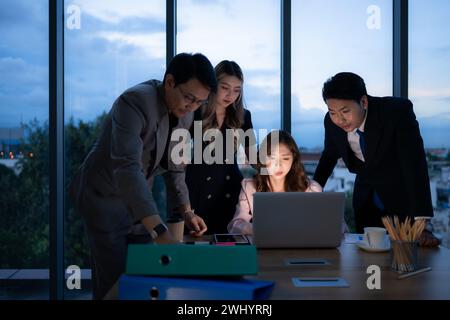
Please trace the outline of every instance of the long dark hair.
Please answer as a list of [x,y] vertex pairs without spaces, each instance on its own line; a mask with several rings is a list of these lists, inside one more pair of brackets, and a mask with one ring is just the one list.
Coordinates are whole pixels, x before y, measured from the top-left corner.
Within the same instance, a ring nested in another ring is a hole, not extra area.
[[[224,121],[225,126],[232,129],[238,129],[242,127],[244,120],[243,88],[241,88],[241,93],[234,103],[226,108],[226,113]],[[234,76],[240,80],[243,84],[244,80],[243,73],[240,67],[235,61],[223,60],[214,68],[218,84],[224,76]],[[215,112],[215,108],[212,106],[212,102],[215,96],[214,92],[210,96],[208,104],[203,111],[202,120],[203,118],[203,132],[212,128],[218,128],[218,125]]]
[[[300,191],[304,192],[309,186],[309,180],[305,172],[304,167],[301,161],[301,156],[297,145],[294,139],[288,132],[282,130],[270,132],[264,139],[260,147],[260,152],[266,149],[268,157],[271,153],[272,147],[283,144],[289,149],[293,156],[293,162],[291,168],[285,178],[285,192],[295,192]],[[255,175],[256,185],[256,192],[271,192],[269,180],[269,175],[262,175],[261,170],[266,167],[265,160],[258,157],[259,159],[257,167],[257,174]],[[276,139],[277,135],[279,139]]]

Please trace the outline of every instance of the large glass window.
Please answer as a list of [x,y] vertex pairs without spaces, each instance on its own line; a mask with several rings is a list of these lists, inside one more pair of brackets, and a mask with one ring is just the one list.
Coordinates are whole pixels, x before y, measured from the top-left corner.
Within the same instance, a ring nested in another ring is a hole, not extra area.
[[178,0],[177,15],[177,52],[200,52],[206,55],[214,66],[222,60],[233,60],[239,64],[244,74],[244,98],[248,109],[252,114],[252,118],[255,129],[274,129],[280,127],[280,6],[279,0]]
[[443,245],[450,247],[450,230],[449,226],[450,206],[450,115],[449,111],[450,103],[450,40],[448,36],[450,32],[450,2],[443,0],[435,0],[426,2],[418,0],[409,0],[409,96],[414,104],[414,108],[420,127],[428,159],[433,204],[435,217],[433,223],[436,233],[443,238]]
[[[48,299],[49,255],[49,157],[48,116],[49,105],[48,66],[49,29],[48,0],[3,0],[0,12],[0,253],[0,299]],[[166,43],[166,0],[64,0],[64,24],[65,180],[67,184],[97,138],[102,120],[118,96],[129,87],[149,79],[162,79],[165,71]],[[323,121],[327,108],[320,95],[324,81],[339,71],[353,71],[365,79],[369,94],[377,96],[392,95],[393,0],[296,0],[292,2],[292,98],[292,133],[302,150],[303,161],[309,176],[314,173],[323,148],[324,132]],[[255,129],[280,129],[280,40],[281,12],[280,0],[177,0],[177,52],[200,52],[206,55],[214,65],[224,59],[236,61],[243,69],[245,80],[244,89],[245,103],[251,112]],[[445,246],[450,246],[450,116],[446,109],[450,106],[450,3],[446,0],[409,0],[409,92],[420,127],[428,159],[434,213],[433,226]],[[76,265],[82,269],[82,290],[66,290],[65,298],[91,299],[89,247],[81,218],[74,210],[71,202],[66,200],[65,225],[65,266]],[[354,178],[340,161],[325,187],[326,191],[344,191],[348,193],[346,215],[351,229],[353,224],[351,202]],[[154,194],[164,218],[165,198],[164,184],[159,178],[154,187]]]
[[49,140],[48,129],[49,92],[48,81],[48,49],[49,45],[48,32],[48,1],[4,0],[0,12],[0,253],[0,299],[48,299],[49,255],[49,161],[48,144]]
[[[116,98],[126,89],[149,79],[164,79],[166,50],[165,19],[165,1],[125,0],[114,1],[104,0],[65,0],[65,9],[65,141],[66,155],[65,159],[66,181],[70,181],[75,171],[89,151],[98,135],[102,120],[111,107]],[[89,249],[82,221],[69,201],[66,211],[65,246],[65,255],[66,265],[77,265],[86,271],[81,273],[89,279]],[[89,287],[83,285],[81,290],[66,291],[66,298],[90,298]],[[158,180],[157,190],[163,190],[162,182]]]
[[[215,67],[221,60],[231,60],[236,62],[242,69],[244,76],[244,104],[251,113],[257,140],[261,141],[269,130],[280,128],[281,123],[280,100],[280,27],[281,21],[280,0],[177,0],[177,52],[200,52],[207,56]],[[248,165],[241,165],[240,167],[244,176],[249,176],[254,173]],[[242,164],[245,160],[245,154],[242,146],[238,151],[238,162]]]
[[[303,159],[308,173],[313,175],[323,148],[324,134],[323,120],[327,108],[321,97],[323,83],[334,74],[344,71],[350,71],[358,74],[364,78],[370,95],[392,95],[392,18],[392,0],[351,0],[345,1],[323,0],[292,0],[292,133],[303,152]],[[350,174],[343,164],[339,163],[324,190],[344,191],[349,192],[349,210],[355,175]]]

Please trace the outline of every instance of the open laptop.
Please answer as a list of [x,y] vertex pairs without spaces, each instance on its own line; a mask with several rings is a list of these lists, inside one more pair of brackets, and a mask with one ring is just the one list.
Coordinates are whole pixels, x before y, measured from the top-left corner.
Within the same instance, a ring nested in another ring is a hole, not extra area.
[[295,192],[274,193],[268,192],[258,192],[254,194],[253,231],[253,243],[259,248],[330,248],[339,246],[342,238],[341,230],[345,203],[345,193],[339,192],[327,192],[317,193]]

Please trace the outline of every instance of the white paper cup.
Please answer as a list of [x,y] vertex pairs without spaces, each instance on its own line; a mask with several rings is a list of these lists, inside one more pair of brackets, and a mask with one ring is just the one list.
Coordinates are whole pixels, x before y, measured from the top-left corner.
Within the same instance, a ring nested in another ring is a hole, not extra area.
[[180,220],[182,221],[174,222],[167,222],[167,226],[171,234],[175,240],[181,242],[183,241],[184,231],[184,220]]

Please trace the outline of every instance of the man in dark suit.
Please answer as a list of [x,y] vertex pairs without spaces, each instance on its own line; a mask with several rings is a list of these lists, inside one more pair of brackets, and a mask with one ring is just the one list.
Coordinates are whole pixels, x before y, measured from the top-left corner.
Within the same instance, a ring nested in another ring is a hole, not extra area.
[[183,216],[185,223],[195,236],[203,234],[207,229],[204,221],[191,210],[188,192],[185,182],[185,166],[173,161],[171,151],[176,143],[171,141],[171,132],[177,129],[189,129],[193,120],[193,112],[207,101],[210,92],[216,90],[217,84],[213,68],[209,60],[201,54],[189,54],[183,53],[174,57],[167,68],[163,81],[153,80],[142,83],[127,90],[115,101],[105,121],[100,135],[92,149],[77,172],[70,186],[70,194],[76,209],[84,219],[91,249],[93,289],[94,299],[102,299],[125,270],[127,246],[131,237],[159,243],[175,243],[160,216],[151,192],[154,176],[163,175],[166,185],[168,202],[171,212],[176,212]]
[[[422,140],[411,102],[406,99],[391,97],[372,97],[367,94],[364,80],[356,74],[346,72],[337,74],[325,82],[322,93],[329,110],[324,119],[325,133],[325,141],[324,150],[313,178],[324,187],[339,158],[342,158],[349,171],[356,174],[353,196],[353,204],[357,232],[362,233],[365,226],[383,226],[381,217],[386,215],[395,216],[404,219],[408,216],[415,218],[420,217],[432,218],[433,212],[426,159]],[[434,246],[440,243],[429,230],[425,230],[420,239],[421,245]]]

